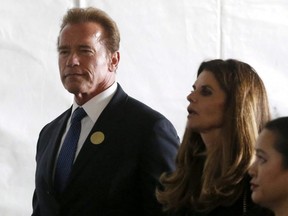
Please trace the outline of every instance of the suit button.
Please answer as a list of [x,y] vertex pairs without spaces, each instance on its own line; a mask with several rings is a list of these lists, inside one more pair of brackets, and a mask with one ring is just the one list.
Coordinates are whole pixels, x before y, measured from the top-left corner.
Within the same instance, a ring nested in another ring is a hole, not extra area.
[[52,194],[50,192],[50,191],[47,190],[46,193],[48,195]]

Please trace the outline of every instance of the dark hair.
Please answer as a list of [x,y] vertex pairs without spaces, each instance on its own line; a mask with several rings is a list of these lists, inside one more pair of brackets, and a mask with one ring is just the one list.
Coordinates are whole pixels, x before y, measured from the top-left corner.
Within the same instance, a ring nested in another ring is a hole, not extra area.
[[109,15],[103,11],[99,9],[91,7],[87,7],[89,8],[73,8],[68,10],[66,14],[63,18],[62,23],[60,28],[60,32],[62,31],[64,27],[68,24],[75,24],[89,22],[93,22],[99,24],[103,27],[103,34],[101,37],[102,43],[103,41],[106,48],[109,52],[113,53],[119,50],[120,42],[120,34],[117,25]]
[[275,149],[282,155],[283,161],[283,167],[286,169],[288,169],[288,117],[282,117],[271,121],[266,124],[265,128],[275,133],[277,138],[276,137],[276,142],[274,145]]

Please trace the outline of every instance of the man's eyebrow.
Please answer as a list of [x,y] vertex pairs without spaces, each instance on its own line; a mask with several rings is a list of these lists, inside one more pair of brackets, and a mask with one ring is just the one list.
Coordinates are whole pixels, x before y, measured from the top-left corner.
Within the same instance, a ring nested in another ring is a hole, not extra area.
[[65,45],[61,45],[63,46],[58,46],[57,48],[58,52],[60,50],[66,49],[69,49],[69,47]]
[[79,45],[79,48],[88,48],[92,49],[92,47],[88,45]]
[[[70,47],[66,45],[61,45],[60,47],[59,45],[57,49],[59,50],[62,49],[60,50],[65,49],[69,49]],[[79,45],[78,48],[87,48],[92,49],[92,47],[88,45]]]

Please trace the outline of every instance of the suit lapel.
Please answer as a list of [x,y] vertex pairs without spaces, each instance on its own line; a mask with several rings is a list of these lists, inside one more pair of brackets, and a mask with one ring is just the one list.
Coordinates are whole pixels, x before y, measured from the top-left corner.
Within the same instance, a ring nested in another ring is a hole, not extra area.
[[54,126],[54,131],[52,131],[51,136],[47,144],[47,148],[45,153],[44,155],[48,158],[42,161],[47,161],[47,171],[45,177],[48,183],[49,188],[53,191],[54,166],[58,150],[61,140],[64,131],[66,127],[67,121],[70,115],[72,109],[71,108],[65,112],[57,122],[55,128]]
[[[118,123],[123,117],[123,112],[128,95],[123,91],[119,84],[117,90],[115,94],[107,106],[103,111],[96,122],[88,136],[73,166],[71,177],[71,181],[72,181],[92,158],[95,159],[100,152],[101,155],[102,150],[108,148],[115,143],[113,140],[115,138],[110,136],[110,134],[115,134],[114,131],[118,130]],[[104,134],[104,139],[102,139]]]

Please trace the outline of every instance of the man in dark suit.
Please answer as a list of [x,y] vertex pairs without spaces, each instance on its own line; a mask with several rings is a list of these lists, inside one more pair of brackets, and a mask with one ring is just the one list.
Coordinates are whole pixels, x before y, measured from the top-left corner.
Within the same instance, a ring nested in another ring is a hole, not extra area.
[[74,101],[73,106],[44,127],[40,133],[37,145],[37,151],[36,160],[37,164],[35,180],[36,184],[33,200],[33,216],[102,216],[113,216],[130,215],[137,216],[162,215],[161,207],[157,202],[155,196],[155,190],[158,185],[158,179],[162,172],[173,171],[175,157],[179,142],[175,129],[165,117],[142,103],[128,96],[122,89],[115,79],[115,74],[120,58],[119,50],[120,34],[114,21],[104,12],[95,8],[79,9],[74,8],[68,11],[63,20],[58,40],[59,64],[60,75],[63,85],[70,93],[74,94]]

